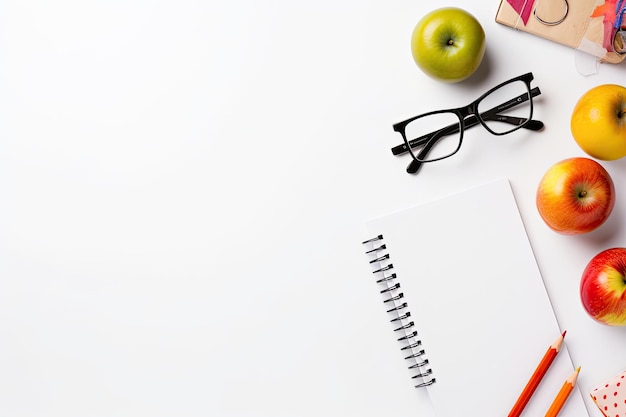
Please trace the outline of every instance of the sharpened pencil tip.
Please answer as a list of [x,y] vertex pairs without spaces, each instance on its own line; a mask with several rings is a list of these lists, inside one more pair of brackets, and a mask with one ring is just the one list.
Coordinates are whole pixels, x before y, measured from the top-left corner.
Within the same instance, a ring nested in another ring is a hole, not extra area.
[[565,336],[567,332],[567,330],[565,330],[564,332],[563,330],[562,337],[566,337]]
[[579,373],[581,368],[581,366],[579,366],[576,368],[576,372]]

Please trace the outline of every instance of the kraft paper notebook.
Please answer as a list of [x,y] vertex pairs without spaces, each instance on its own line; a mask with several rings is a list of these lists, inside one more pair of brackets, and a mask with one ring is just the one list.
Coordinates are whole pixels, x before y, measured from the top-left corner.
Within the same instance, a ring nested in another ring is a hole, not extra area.
[[[374,291],[380,291],[381,314],[387,313],[391,322],[380,337],[395,337],[398,341],[390,366],[406,367],[407,383],[426,390],[438,417],[462,416],[501,417],[508,414],[548,348],[565,329],[560,329],[529,242],[508,179],[498,180],[425,204],[393,213],[368,222],[363,247],[372,268],[368,281]],[[577,366],[568,355],[567,336],[561,350],[525,409],[523,415],[543,417],[563,384]],[[577,386],[559,415],[565,417],[589,416]]]
[[[602,62],[613,63],[622,62],[626,55],[616,52],[613,42],[615,36],[614,23],[618,22],[619,11],[623,5],[621,0],[501,0],[495,17],[496,22],[576,49],[596,57]],[[622,38],[618,37],[618,48],[626,51]],[[625,20],[622,25],[626,24]]]

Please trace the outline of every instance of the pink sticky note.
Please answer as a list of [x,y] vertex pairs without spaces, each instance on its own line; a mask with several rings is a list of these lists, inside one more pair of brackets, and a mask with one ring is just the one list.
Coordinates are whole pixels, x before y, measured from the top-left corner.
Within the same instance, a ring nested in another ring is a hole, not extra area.
[[590,394],[595,403],[604,415],[608,417],[621,417],[626,416],[626,372],[623,372],[592,390]]
[[508,4],[509,3],[522,19],[524,25],[526,25],[530,16],[535,0],[507,0]]

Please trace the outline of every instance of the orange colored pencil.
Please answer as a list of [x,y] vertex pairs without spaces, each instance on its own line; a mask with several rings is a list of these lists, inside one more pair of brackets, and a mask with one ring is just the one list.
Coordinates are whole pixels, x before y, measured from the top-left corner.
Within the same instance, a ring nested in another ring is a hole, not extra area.
[[528,382],[515,404],[509,413],[507,417],[519,417],[539,384],[560,350],[566,333],[565,330],[549,347]]
[[547,412],[545,417],[556,417],[565,403],[573,389],[576,383],[580,369],[580,365],[571,376],[567,378],[554,400]]

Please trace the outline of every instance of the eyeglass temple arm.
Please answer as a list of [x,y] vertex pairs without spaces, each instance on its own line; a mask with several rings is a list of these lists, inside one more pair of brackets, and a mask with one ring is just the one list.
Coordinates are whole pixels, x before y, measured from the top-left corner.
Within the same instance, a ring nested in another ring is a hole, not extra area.
[[[454,131],[443,129],[435,133],[424,145],[424,146],[416,157],[421,159],[427,155],[435,144],[444,136],[448,134],[452,134],[458,132],[458,127],[455,127]],[[519,125],[525,122],[527,119],[509,116],[502,116],[497,114],[495,115],[487,115],[486,119],[489,120],[498,119],[503,122],[502,117],[508,118],[507,122],[513,124]],[[412,174],[416,173],[425,162],[413,159],[407,167],[406,171]],[[532,120],[524,127],[534,131],[541,130],[544,126],[543,122],[536,120]],[[475,118],[467,124],[467,121],[465,128],[472,127],[479,123],[477,119]]]
[[[444,134],[439,134],[438,132],[431,136],[433,137],[429,141],[425,143],[424,147],[422,148],[417,156],[420,159],[424,157],[429,153],[431,148],[435,145]],[[407,167],[406,170],[407,173],[413,174],[417,173],[424,163],[423,161],[413,158]],[[458,132],[458,126],[454,129]],[[447,133],[453,133],[452,131]]]
[[[446,127],[435,132],[432,132],[419,138],[414,139],[409,142],[411,144],[411,148],[422,146],[432,140],[437,135],[440,137],[445,135],[457,133],[459,131],[457,123]],[[528,119],[512,116],[493,114],[484,114],[482,116],[483,120],[496,120],[513,125],[520,125],[526,122]],[[530,130],[537,131],[543,129],[544,125],[540,120],[531,119],[528,124],[522,127]],[[408,152],[406,144],[402,144],[392,148],[393,155],[400,155]],[[473,127],[479,123],[478,119],[472,115],[465,120],[465,129]]]
[[[519,96],[491,109],[488,110],[481,114],[481,117],[486,120],[499,120],[508,123],[518,125],[524,122],[526,119],[516,118],[512,116],[498,115],[497,113],[501,111],[506,110],[528,100],[528,94],[523,94]],[[445,127],[439,130],[422,136],[409,141],[411,148],[423,145],[433,138],[436,134],[450,134],[458,132],[458,124],[453,124]],[[400,155],[409,151],[405,143],[404,143],[391,148],[393,155]],[[543,123],[532,119],[524,128],[532,130],[541,130],[543,127]],[[465,124],[465,128],[469,128],[479,123],[477,117],[473,115],[466,119]],[[534,97],[542,93],[537,86],[531,90],[531,96]]]

